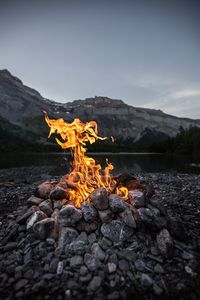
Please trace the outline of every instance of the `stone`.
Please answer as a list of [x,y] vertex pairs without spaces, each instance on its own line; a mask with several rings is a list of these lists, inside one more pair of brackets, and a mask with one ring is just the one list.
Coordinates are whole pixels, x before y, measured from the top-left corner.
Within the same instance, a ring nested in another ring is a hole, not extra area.
[[119,261],[118,266],[121,271],[126,271],[126,273],[129,269],[129,263],[124,259],[120,260]]
[[71,226],[75,225],[78,221],[80,221],[82,217],[82,213],[81,210],[77,208],[72,205],[65,205],[60,211],[58,219],[60,224],[63,226]]
[[134,263],[136,270],[141,272],[145,270],[146,266],[143,260],[139,259],[137,259]]
[[154,267],[154,271],[159,274],[164,274],[165,273],[163,268],[160,264],[156,264]]
[[53,200],[62,200],[66,198],[66,196],[67,190],[59,186],[57,186],[53,189],[52,189],[49,195],[50,199]]
[[91,291],[95,291],[101,286],[102,280],[100,276],[94,276],[92,280],[90,282],[88,286],[88,290]]
[[155,295],[159,296],[163,293],[163,289],[159,286],[156,284],[153,285],[153,290]]
[[34,212],[39,211],[39,208],[35,205],[31,206],[22,216],[17,217],[16,223],[17,222],[19,224],[24,224],[27,220]]
[[33,231],[38,235],[40,239],[44,239],[47,238],[51,230],[53,229],[54,225],[54,219],[52,218],[48,218],[44,219],[35,223],[33,227]]
[[51,201],[48,199],[46,200],[45,200],[39,204],[39,207],[41,211],[42,211],[49,217],[51,216],[53,212],[52,205]]
[[88,272],[88,271],[87,267],[83,265],[82,267],[81,265],[80,271],[80,275],[83,276],[87,274]]
[[57,271],[58,266],[59,262],[59,259],[55,257],[55,259],[54,257],[50,263],[49,270],[50,273],[56,273]]
[[38,186],[35,192],[35,196],[40,198],[47,199],[49,198],[49,195],[51,191],[55,186],[58,183],[54,181],[55,182],[46,182],[48,181],[44,182]]
[[105,209],[107,210],[100,210],[98,211],[99,217],[102,223],[105,223],[111,221],[113,218],[113,214],[111,210],[109,209]]
[[40,203],[44,201],[44,199],[42,198],[35,197],[33,194],[31,197],[27,199],[27,204],[30,205],[36,205],[36,206],[40,204]]
[[130,208],[128,206],[124,211],[119,214],[120,216],[120,217],[126,225],[132,228],[136,228],[136,223],[132,212]]
[[64,247],[68,244],[69,244],[73,241],[75,240],[78,235],[78,233],[74,228],[66,227],[61,227],[59,235],[58,244],[58,248],[61,248],[59,249],[64,250]]
[[64,265],[63,267],[63,261],[59,261],[57,268],[57,272],[55,272],[59,275],[63,273],[63,269]]
[[28,218],[26,227],[27,229],[28,230],[33,227],[33,225],[37,222],[47,218],[47,215],[43,212],[39,210],[39,211],[34,212],[29,218]]
[[117,213],[123,212],[126,208],[127,206],[123,198],[115,194],[111,194],[109,197],[109,205],[112,212]]
[[97,239],[96,234],[93,232],[88,235],[88,240],[89,244],[93,244]]
[[159,230],[165,227],[166,225],[166,220],[164,218],[160,217],[158,217],[154,211],[153,209],[147,208],[142,207],[137,210],[140,222],[141,222],[145,225],[154,230]]
[[26,279],[20,279],[15,285],[15,290],[17,291],[23,288],[28,282],[28,280]]
[[82,283],[90,281],[92,277],[92,273],[89,273],[83,276],[79,276],[81,277],[79,278],[81,282],[84,282]]
[[103,238],[99,240],[99,244],[102,249],[105,250],[109,249],[112,245],[112,241],[104,237]]
[[104,210],[108,208],[108,194],[105,188],[99,188],[95,190],[90,194],[91,203],[95,206],[95,208],[98,210]]
[[82,220],[77,223],[76,224],[76,229],[81,232],[85,232],[84,231],[89,234],[90,233],[94,232],[97,228],[98,226],[97,222],[95,222],[89,223],[83,220]]
[[70,260],[70,267],[75,268],[81,266],[83,263],[83,257],[79,255],[77,255],[73,256]]
[[147,274],[146,273],[142,273],[141,276],[140,280],[142,285],[142,286],[147,287],[147,288],[152,286],[153,285],[153,281],[151,277]]
[[185,228],[180,218],[169,217],[167,224],[168,229],[170,232],[172,236],[173,236],[177,239],[184,242],[187,240],[187,236]]
[[171,258],[173,255],[173,242],[171,237],[167,229],[162,229],[159,233],[156,238],[157,244],[157,246],[159,250],[162,255],[168,258]]
[[101,248],[98,243],[94,243],[91,248],[91,250],[92,254],[96,257],[101,261],[104,261],[105,255],[105,253]]
[[83,206],[82,204],[81,211],[82,209],[83,218],[85,221],[90,223],[96,220],[97,216],[97,210],[92,205],[88,204],[84,204]]
[[67,251],[68,251],[72,254],[84,254],[86,246],[84,242],[80,240],[75,240],[70,243],[68,249],[67,247]]
[[81,241],[85,243],[83,244],[87,244],[88,242],[88,237],[86,233],[87,232],[81,232],[77,238],[78,241]]
[[128,196],[128,198],[130,202],[133,206],[137,208],[144,207],[145,205],[145,194],[141,191],[137,189],[129,191]]
[[92,271],[96,271],[96,269],[100,266],[100,262],[98,258],[88,253],[87,252],[84,256],[84,262],[88,269],[89,270],[92,272]]
[[3,248],[4,252],[5,252],[13,250],[17,248],[17,243],[15,242],[10,242],[6,244]]
[[117,268],[117,265],[115,263],[109,262],[107,265],[108,272],[111,273],[115,272]]
[[123,222],[119,220],[112,220],[111,222],[102,224],[101,229],[101,233],[107,238],[114,242],[119,242],[124,241],[131,237],[132,233],[133,235],[133,230],[129,227]]

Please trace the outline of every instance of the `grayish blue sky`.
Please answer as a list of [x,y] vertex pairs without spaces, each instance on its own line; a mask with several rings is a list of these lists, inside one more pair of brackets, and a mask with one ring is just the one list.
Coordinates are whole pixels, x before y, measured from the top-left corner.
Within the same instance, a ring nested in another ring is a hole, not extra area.
[[195,118],[200,118],[200,11],[198,1],[189,0],[165,1],[148,0],[128,1],[124,0],[78,1],[40,1],[0,0],[0,68],[6,68],[28,85],[39,91],[44,97],[61,102],[65,102],[98,95],[121,99],[130,105],[161,109],[170,114]]

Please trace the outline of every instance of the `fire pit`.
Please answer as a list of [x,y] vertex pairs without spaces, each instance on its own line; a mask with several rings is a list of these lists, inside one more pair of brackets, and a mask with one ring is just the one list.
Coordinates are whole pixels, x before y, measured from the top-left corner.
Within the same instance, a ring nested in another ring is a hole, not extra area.
[[128,174],[124,174],[114,177],[109,173],[114,168],[112,164],[107,161],[107,165],[104,170],[93,158],[86,156],[86,142],[93,143],[98,139],[103,140],[107,138],[98,136],[98,132],[97,125],[94,121],[83,123],[77,118],[70,124],[61,119],[51,121],[45,113],[45,119],[50,129],[49,137],[54,133],[60,134],[62,141],[56,138],[57,143],[64,149],[70,149],[73,159],[72,164],[72,171],[68,174],[62,177],[59,181],[45,182],[39,185],[34,195],[28,199],[27,203],[31,206],[22,218],[18,222],[23,222],[27,217],[27,230],[32,231],[41,239],[51,238],[58,239],[58,246],[56,251],[62,253],[66,245],[73,241],[78,235],[77,231],[89,233],[99,230],[103,236],[113,242],[117,243],[124,242],[132,236],[137,226],[136,223],[145,218],[152,218],[156,217],[145,207],[153,193],[152,187],[146,183],[142,183],[132,176]]
[[[161,201],[154,197],[154,190],[151,184],[132,175],[124,173],[114,177],[110,174],[114,166],[107,161],[107,165],[104,170],[93,158],[86,156],[86,142],[93,143],[97,140],[106,139],[98,135],[97,125],[94,121],[83,123],[77,118],[70,124],[61,119],[51,121],[46,114],[45,119],[50,129],[50,135],[59,134],[61,138],[56,138],[57,143],[64,149],[70,149],[72,156],[71,172],[61,178],[43,182],[38,185],[33,195],[27,199],[26,205],[18,208],[4,223],[5,233],[0,243],[1,254],[0,293],[2,299],[58,299],[62,300],[75,299],[125,299],[129,297],[152,299],[158,296],[168,300],[171,292],[166,283],[167,274],[176,274],[176,269],[180,264],[180,256],[187,261],[191,260],[190,264],[185,265],[185,272],[195,280],[197,278],[195,254],[184,243],[187,239],[185,228],[180,220],[169,216]],[[165,268],[168,272],[163,280]],[[179,287],[177,283],[177,294]]]

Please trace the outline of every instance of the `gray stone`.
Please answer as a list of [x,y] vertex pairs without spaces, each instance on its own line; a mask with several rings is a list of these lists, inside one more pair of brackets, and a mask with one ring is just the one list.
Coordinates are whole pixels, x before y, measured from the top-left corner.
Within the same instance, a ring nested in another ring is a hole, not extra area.
[[86,245],[88,242],[88,237],[86,233],[87,232],[81,232],[77,238],[78,241],[81,241],[85,243]]
[[48,199],[44,201],[39,204],[39,206],[40,210],[44,212],[49,218],[53,212],[52,205],[51,201]]
[[59,275],[63,273],[63,269],[64,265],[63,267],[63,261],[61,261],[58,263],[57,270],[57,274]]
[[44,219],[35,223],[33,227],[33,231],[38,235],[40,239],[44,239],[48,237],[49,233],[50,233],[54,226],[54,219],[52,218],[48,218]]
[[96,220],[97,216],[97,210],[92,205],[88,204],[84,204],[81,208],[83,214],[83,218],[85,221],[90,223]]
[[137,259],[134,263],[136,270],[141,272],[145,270],[146,266],[143,260],[139,259]]
[[94,243],[91,248],[91,250],[92,254],[96,257],[101,261],[103,261],[105,257],[105,253],[101,248],[98,243]]
[[81,265],[80,271],[80,275],[83,276],[87,274],[88,272],[88,271],[87,267],[83,265],[82,267]]
[[71,242],[75,240],[78,235],[78,233],[74,228],[66,227],[61,227],[58,241],[58,246],[62,251],[66,245],[71,243]]
[[153,281],[151,277],[147,274],[146,273],[142,273],[141,276],[140,280],[142,285],[142,286],[147,287],[151,287],[153,285]]
[[108,272],[111,273],[112,273],[116,271],[117,267],[118,266],[114,263],[110,262],[107,264]]
[[49,272],[52,273],[56,273],[57,271],[58,266],[59,262],[59,259],[57,258],[53,258],[51,262],[50,261]]
[[159,234],[158,234],[156,238],[157,242],[157,246],[159,250],[162,255],[168,258],[171,258],[173,255],[173,242],[171,237],[167,229],[162,229]]
[[77,255],[73,256],[70,260],[70,267],[74,268],[79,267],[83,264],[83,257],[79,255]]
[[104,210],[108,208],[108,194],[105,188],[99,188],[95,190],[91,193],[90,198],[92,203],[95,207],[96,209],[100,210]]
[[87,267],[90,271],[94,271],[100,266],[100,262],[98,258],[88,253],[87,252],[84,256],[84,262]]
[[83,220],[82,220],[77,223],[76,224],[76,229],[81,232],[85,231],[86,233],[90,233],[94,232],[97,228],[98,226],[97,222],[95,222],[89,223]]
[[50,199],[55,200],[62,200],[66,198],[66,191],[67,193],[66,189],[63,188],[59,186],[56,186],[55,188],[51,190],[50,195],[49,194]]
[[159,230],[165,227],[166,227],[166,219],[157,216],[154,210],[147,208],[142,207],[137,210],[139,218],[139,220],[150,228],[157,230]]
[[68,249],[68,251],[72,254],[80,254],[80,255],[84,253],[85,251],[86,246],[84,242],[80,240],[74,240],[76,241],[72,241],[69,246]]
[[52,189],[54,188],[57,183],[58,182],[53,181],[55,182],[44,182],[38,186],[35,192],[35,196],[40,197],[38,198],[48,199],[49,197],[49,195]]
[[32,195],[29,199],[28,197],[27,204],[30,205],[39,205],[42,201],[43,203],[44,199],[36,197]]
[[39,210],[39,211],[34,212],[29,218],[28,218],[26,227],[27,229],[28,230],[33,227],[33,226],[35,223],[44,219],[47,218],[47,215],[43,212]]
[[100,276],[94,276],[92,280],[90,282],[88,286],[88,290],[91,291],[95,291],[101,286],[102,280]]
[[59,223],[64,226],[72,226],[76,223],[81,220],[82,216],[82,214],[81,210],[77,208],[72,205],[66,205],[60,210],[59,217]]
[[117,213],[123,212],[126,208],[127,206],[123,198],[115,194],[111,194],[109,197],[109,205],[111,209],[112,212]]
[[129,263],[124,259],[120,260],[119,261],[118,266],[121,271],[126,271],[126,273],[129,269]]
[[17,291],[23,288],[28,282],[28,280],[26,279],[20,279],[15,285],[15,290]]
[[101,229],[101,231],[104,236],[112,241],[117,242],[124,241],[131,237],[132,233],[133,235],[133,230],[129,227],[123,222],[119,220],[112,220],[111,222],[102,224]]
[[130,208],[128,206],[124,211],[120,213],[120,217],[124,222],[126,225],[132,228],[136,228],[136,223],[134,217]]
[[103,223],[105,223],[111,221],[113,218],[113,214],[111,210],[109,209],[105,209],[107,210],[100,210],[98,211],[99,217],[102,222]]
[[145,194],[141,191],[137,189],[129,191],[128,197],[131,204],[137,208],[144,207],[145,205]]
[[79,276],[81,277],[79,278],[81,282],[86,282],[90,281],[92,277],[92,273],[89,273],[83,276]]
[[164,270],[162,266],[160,264],[156,264],[154,267],[154,271],[159,274],[164,274]]

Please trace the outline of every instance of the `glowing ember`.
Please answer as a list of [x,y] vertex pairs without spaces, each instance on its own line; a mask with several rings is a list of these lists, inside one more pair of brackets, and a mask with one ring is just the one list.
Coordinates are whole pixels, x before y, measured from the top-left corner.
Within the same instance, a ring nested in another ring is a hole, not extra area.
[[107,164],[106,168],[102,169],[101,165],[96,163],[94,159],[85,155],[86,149],[86,142],[93,144],[97,140],[104,140],[107,138],[98,136],[97,122],[93,121],[82,123],[79,119],[75,119],[72,123],[67,123],[61,118],[56,120],[48,118],[47,114],[45,112],[45,119],[50,129],[49,138],[54,133],[60,134],[63,142],[56,138],[57,143],[64,149],[70,149],[73,158],[72,167],[72,171],[67,178],[68,192],[68,198],[74,202],[78,206],[85,202],[89,202],[89,196],[96,188],[104,187],[109,193],[114,192],[127,200],[128,192],[127,187],[116,187],[117,183],[115,179],[111,176],[110,171],[114,169],[113,165],[106,160]]

